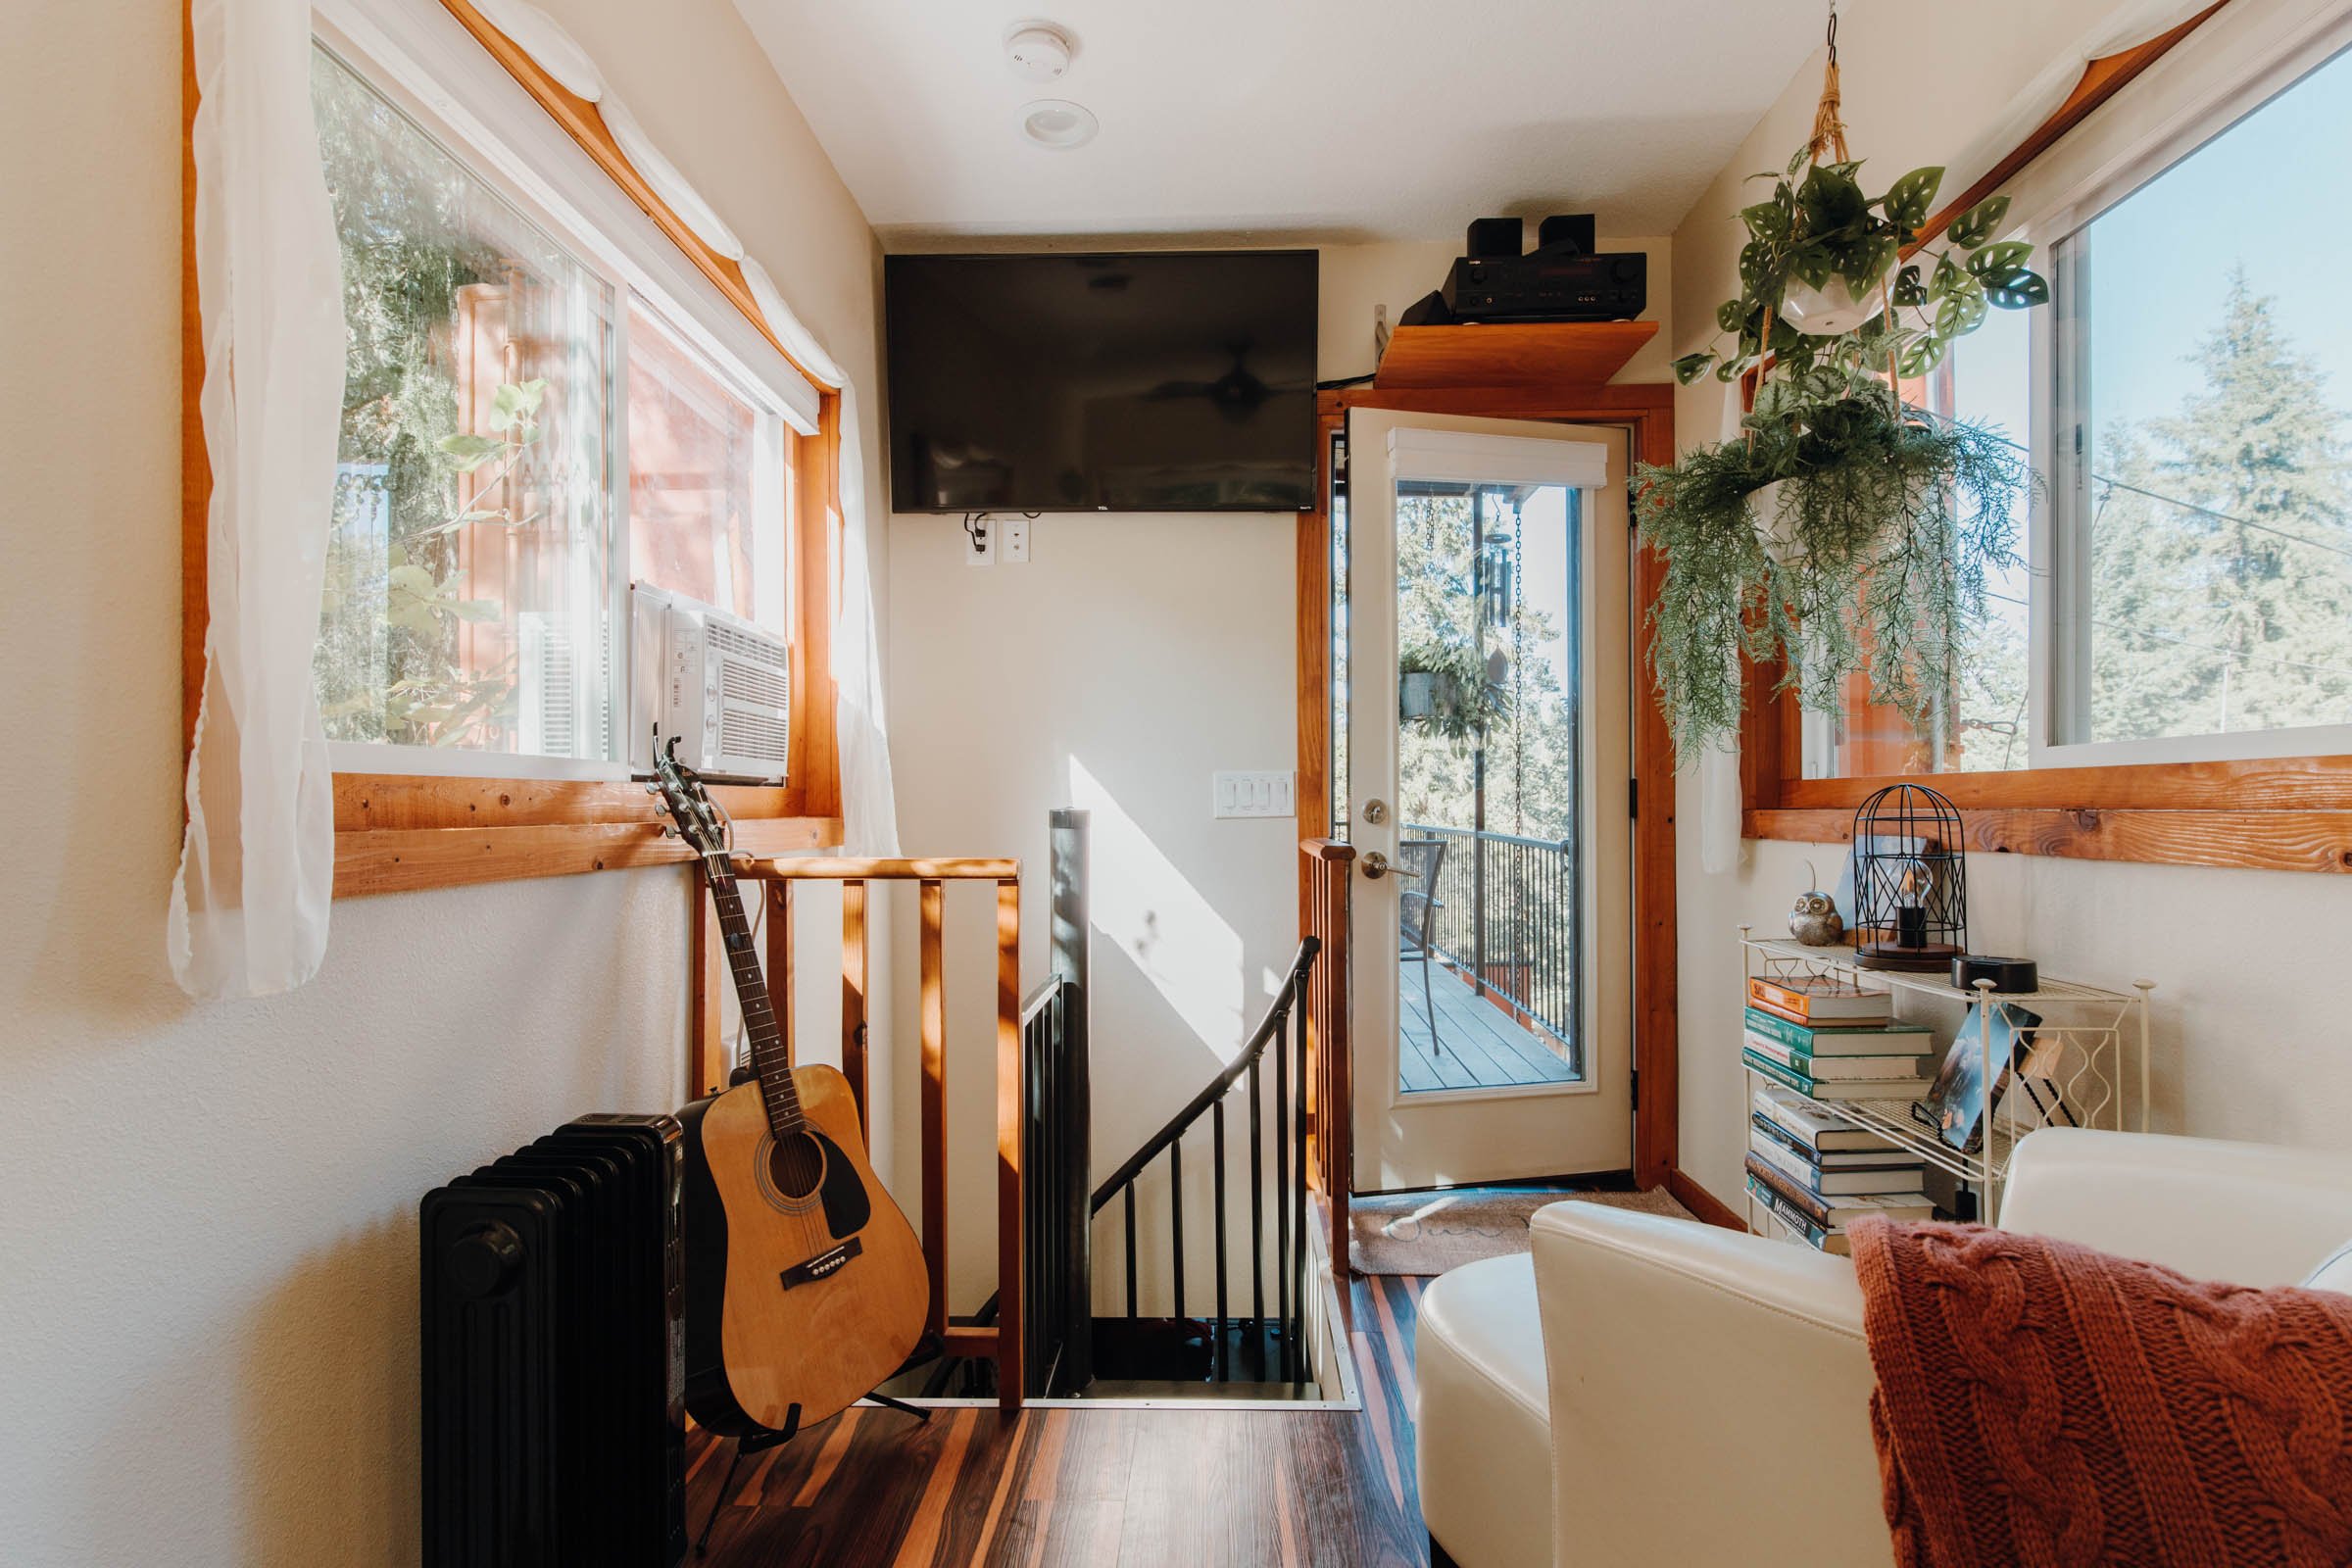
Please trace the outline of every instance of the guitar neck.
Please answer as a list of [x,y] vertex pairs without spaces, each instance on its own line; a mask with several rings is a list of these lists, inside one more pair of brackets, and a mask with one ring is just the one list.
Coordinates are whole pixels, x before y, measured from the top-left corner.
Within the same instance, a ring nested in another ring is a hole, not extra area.
[[722,852],[704,855],[701,865],[716,910],[750,1047],[753,1066],[760,1081],[770,1129],[779,1140],[801,1130],[807,1123],[792,1075],[787,1052],[756,952],[755,941],[736,879]]

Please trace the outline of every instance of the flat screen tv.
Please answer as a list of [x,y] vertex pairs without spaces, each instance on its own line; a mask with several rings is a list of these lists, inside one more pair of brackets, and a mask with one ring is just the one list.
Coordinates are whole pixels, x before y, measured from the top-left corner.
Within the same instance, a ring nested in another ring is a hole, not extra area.
[[1310,508],[1314,483],[1317,257],[1310,251],[888,257],[884,266],[893,507],[902,512],[1057,511],[1273,511]]

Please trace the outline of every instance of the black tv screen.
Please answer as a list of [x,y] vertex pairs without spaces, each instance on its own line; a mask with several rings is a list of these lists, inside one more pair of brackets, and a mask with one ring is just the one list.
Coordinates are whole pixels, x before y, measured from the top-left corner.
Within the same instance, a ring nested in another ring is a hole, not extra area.
[[889,256],[885,275],[893,508],[905,512],[1298,510],[1311,507],[1315,470],[1316,255],[1310,251],[1065,255]]

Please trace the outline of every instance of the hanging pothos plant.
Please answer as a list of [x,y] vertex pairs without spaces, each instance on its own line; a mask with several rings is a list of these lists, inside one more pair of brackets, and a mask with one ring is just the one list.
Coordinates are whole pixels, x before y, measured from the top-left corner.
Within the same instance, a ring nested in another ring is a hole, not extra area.
[[[1400,649],[1397,662],[1406,710],[1399,717],[1452,743],[1458,749],[1465,743],[1478,741],[1493,729],[1508,721],[1512,706],[1511,693],[1494,666],[1499,662],[1484,655],[1467,639],[1448,637],[1418,641]],[[1414,676],[1427,676],[1427,702],[1415,702],[1411,690]]]
[[2001,434],[1902,403],[1898,382],[1928,373],[1995,308],[2020,309],[2048,300],[2026,242],[1994,239],[2010,203],[1995,195],[1955,218],[1940,251],[1917,247],[1944,172],[1916,169],[1879,196],[1866,196],[1838,122],[1835,37],[1815,137],[1776,175],[1771,196],[1742,211],[1741,294],[1717,309],[1725,343],[1675,362],[1679,379],[1756,380],[1740,437],[1691,451],[1672,466],[1641,466],[1635,509],[1643,537],[1663,554],[1667,569],[1650,617],[1652,674],[1681,758],[1690,760],[1740,726],[1742,656],[1779,662],[1806,707],[1834,709],[1846,675],[1867,669],[1874,702],[1895,706],[1925,734],[1951,690],[1967,631],[1984,617],[1986,575],[2015,562],[2012,502],[2033,476]]

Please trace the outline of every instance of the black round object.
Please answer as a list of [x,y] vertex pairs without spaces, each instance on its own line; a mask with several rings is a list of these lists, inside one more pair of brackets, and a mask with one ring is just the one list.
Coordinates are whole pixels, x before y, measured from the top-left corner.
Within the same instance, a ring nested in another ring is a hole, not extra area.
[[2005,994],[2031,994],[2038,989],[2037,963],[2031,959],[1975,955],[1964,955],[1951,959],[1951,980],[1955,988],[1973,992],[1980,981],[1991,981],[1994,992]]
[[521,1264],[523,1250],[518,1236],[505,1224],[491,1223],[470,1230],[451,1247],[446,1259],[450,1281],[461,1299],[478,1299],[506,1289]]

